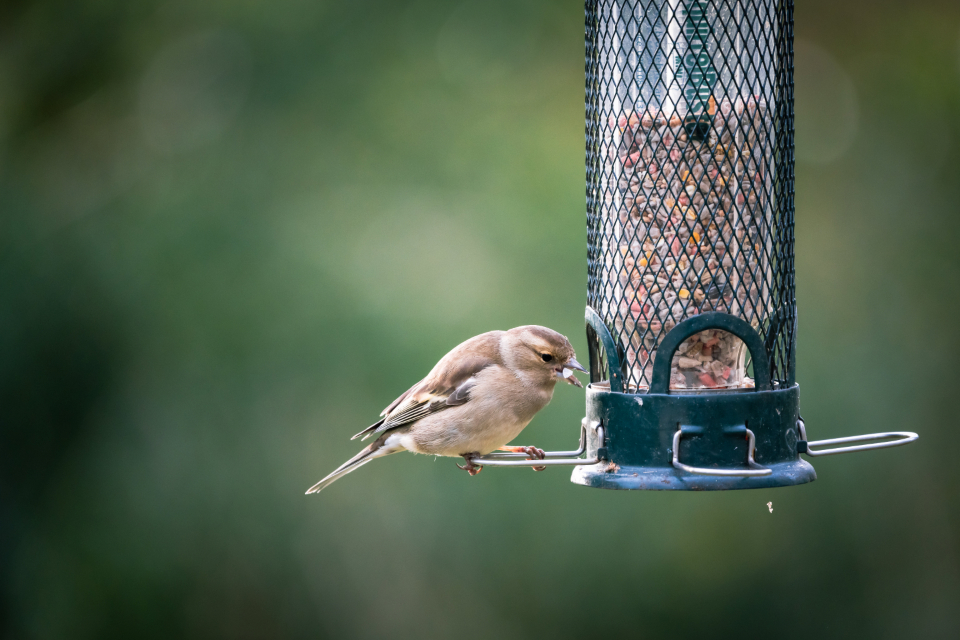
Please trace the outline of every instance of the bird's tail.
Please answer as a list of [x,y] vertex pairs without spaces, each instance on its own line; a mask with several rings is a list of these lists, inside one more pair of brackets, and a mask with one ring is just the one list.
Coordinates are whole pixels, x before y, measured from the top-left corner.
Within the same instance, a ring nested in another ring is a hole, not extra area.
[[307,495],[317,493],[341,477],[346,475],[374,459],[404,450],[400,445],[392,447],[386,444],[387,434],[384,434],[335,470],[306,491]]

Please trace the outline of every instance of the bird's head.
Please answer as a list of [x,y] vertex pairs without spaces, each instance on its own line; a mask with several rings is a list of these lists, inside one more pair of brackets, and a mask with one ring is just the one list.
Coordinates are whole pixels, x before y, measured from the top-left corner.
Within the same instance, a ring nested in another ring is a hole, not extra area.
[[535,378],[544,384],[551,384],[563,379],[576,386],[583,387],[572,370],[586,371],[576,359],[574,350],[566,337],[546,327],[535,325],[527,325],[508,330],[504,336],[502,355],[505,363],[509,368]]

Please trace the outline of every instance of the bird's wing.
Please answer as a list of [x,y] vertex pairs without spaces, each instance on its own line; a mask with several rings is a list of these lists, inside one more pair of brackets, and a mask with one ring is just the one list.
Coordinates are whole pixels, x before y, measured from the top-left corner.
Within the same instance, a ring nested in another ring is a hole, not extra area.
[[427,377],[412,387],[384,410],[383,419],[357,434],[352,438],[364,438],[417,421],[430,414],[468,402],[471,389],[476,385],[476,375],[487,367],[499,364],[499,336],[497,331],[474,338],[459,346],[444,357]]

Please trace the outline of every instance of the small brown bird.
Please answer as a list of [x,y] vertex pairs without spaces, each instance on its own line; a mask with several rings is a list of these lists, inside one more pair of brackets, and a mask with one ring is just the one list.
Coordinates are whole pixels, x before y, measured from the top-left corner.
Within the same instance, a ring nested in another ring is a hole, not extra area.
[[582,388],[572,370],[587,371],[576,361],[574,350],[566,337],[546,327],[529,324],[506,331],[491,331],[465,341],[442,358],[428,375],[389,405],[381,414],[382,419],[352,438],[377,436],[373,442],[305,493],[316,493],[338,479],[374,459],[402,451],[450,457],[464,457],[468,464],[459,467],[474,475],[482,468],[471,462],[470,457],[500,450],[527,453],[530,459],[543,459],[543,451],[535,447],[507,446],[552,398],[555,384],[561,379]]

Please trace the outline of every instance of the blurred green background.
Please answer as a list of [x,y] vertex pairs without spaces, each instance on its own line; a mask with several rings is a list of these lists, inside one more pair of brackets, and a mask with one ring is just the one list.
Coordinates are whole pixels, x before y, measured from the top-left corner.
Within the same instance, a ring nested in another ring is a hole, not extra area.
[[[701,494],[597,491],[571,485],[566,471],[491,470],[471,479],[450,461],[400,454],[368,466],[316,497],[302,492],[359,448],[348,440],[458,342],[481,331],[537,322],[562,331],[584,357],[583,5],[579,1],[414,2],[19,0],[0,7],[0,625],[3,638],[476,638],[591,637],[960,638],[960,484],[957,400],[960,377],[960,5],[951,1],[886,2],[806,0],[797,8],[797,275],[800,324],[798,377],[812,439],[892,429],[919,431],[922,440],[907,448],[820,459],[816,483],[798,488]],[[583,392],[565,385],[521,438],[525,444],[569,449],[583,414]]]

